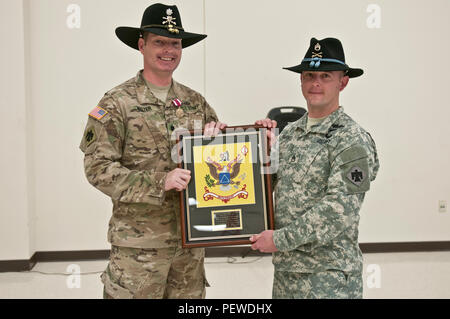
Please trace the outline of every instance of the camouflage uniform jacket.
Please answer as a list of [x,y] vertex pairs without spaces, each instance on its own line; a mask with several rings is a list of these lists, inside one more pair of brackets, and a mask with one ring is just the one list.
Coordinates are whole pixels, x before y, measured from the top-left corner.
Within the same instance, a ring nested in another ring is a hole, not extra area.
[[375,144],[369,134],[348,116],[341,107],[323,121],[307,130],[307,114],[297,121],[287,126],[280,135],[274,150],[279,149],[279,164],[275,189],[275,231],[273,237],[275,245],[279,251],[273,254],[273,261],[276,271],[287,271],[313,273],[331,269],[347,272],[362,272],[362,256],[358,243],[359,212],[365,195],[376,176],[379,166]]
[[[179,216],[179,193],[173,190],[164,192],[166,174],[177,167],[171,156],[171,152],[176,144],[176,136],[173,132],[178,129],[201,129],[209,121],[218,121],[214,111],[200,94],[174,81],[164,104],[153,95],[143,79],[141,69],[135,77],[107,92],[97,105],[108,113],[100,119],[89,117],[80,147],[85,154],[84,163],[86,177],[92,185],[110,197],[113,203],[113,214],[109,223],[108,240],[112,245],[137,248],[160,248],[177,246],[181,239]],[[175,98],[181,100],[183,112],[178,111],[174,103]]]

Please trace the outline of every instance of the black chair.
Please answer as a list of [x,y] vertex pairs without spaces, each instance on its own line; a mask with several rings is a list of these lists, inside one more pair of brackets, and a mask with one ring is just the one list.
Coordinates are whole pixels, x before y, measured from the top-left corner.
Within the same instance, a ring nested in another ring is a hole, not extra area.
[[280,134],[287,124],[294,122],[300,118],[306,113],[306,109],[301,107],[291,106],[282,106],[284,107],[279,107],[271,109],[268,113],[267,118],[277,121],[277,126],[279,129]]

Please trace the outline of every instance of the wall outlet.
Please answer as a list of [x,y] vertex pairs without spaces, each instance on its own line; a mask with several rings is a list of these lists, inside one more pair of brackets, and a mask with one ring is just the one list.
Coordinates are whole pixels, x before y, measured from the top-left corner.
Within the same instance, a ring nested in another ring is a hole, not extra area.
[[440,213],[444,213],[447,212],[447,201],[445,200],[439,200],[439,211]]

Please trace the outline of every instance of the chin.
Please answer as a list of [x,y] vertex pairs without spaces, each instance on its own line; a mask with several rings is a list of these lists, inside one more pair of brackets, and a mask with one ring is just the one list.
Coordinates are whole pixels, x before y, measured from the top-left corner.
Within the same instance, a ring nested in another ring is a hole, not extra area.
[[308,104],[314,107],[319,107],[323,105],[324,104],[323,101],[315,99],[309,99],[308,102]]

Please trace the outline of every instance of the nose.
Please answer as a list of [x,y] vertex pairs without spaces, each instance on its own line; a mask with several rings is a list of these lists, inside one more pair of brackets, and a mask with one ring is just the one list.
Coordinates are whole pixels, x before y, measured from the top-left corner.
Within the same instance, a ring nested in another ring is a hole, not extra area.
[[312,80],[312,85],[317,87],[320,86],[320,78],[318,76],[314,76]]
[[165,43],[163,47],[163,51],[165,52],[169,52],[171,48],[171,45],[167,43]]

